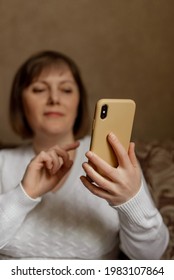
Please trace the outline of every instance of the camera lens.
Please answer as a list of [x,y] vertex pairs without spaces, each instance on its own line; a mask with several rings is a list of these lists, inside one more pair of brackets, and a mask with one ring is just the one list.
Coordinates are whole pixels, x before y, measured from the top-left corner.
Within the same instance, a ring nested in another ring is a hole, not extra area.
[[107,104],[106,104],[102,106],[101,111],[101,116],[100,114],[101,119],[102,119],[106,118],[107,114],[108,107]]

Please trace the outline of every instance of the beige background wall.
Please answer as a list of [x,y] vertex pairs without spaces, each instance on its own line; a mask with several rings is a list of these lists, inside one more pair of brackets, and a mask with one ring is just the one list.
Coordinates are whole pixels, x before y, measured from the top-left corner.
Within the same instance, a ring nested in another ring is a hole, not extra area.
[[137,104],[137,109],[134,130],[134,138],[143,140],[164,139],[174,137],[174,77],[174,0],[168,0],[48,0],[0,0],[0,119],[0,141],[13,142],[20,140],[13,133],[8,124],[8,103],[10,86],[14,72],[23,61],[34,52],[45,49],[59,50],[71,56],[79,64],[88,90],[91,116],[93,113],[95,101],[101,97],[124,98],[133,98]]

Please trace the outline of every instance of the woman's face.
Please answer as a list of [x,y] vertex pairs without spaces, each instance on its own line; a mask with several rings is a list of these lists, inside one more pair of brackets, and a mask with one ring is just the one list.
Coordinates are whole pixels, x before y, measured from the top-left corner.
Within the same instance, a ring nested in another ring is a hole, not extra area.
[[77,113],[79,102],[79,92],[78,87],[70,70],[67,65],[62,65],[58,68],[52,67],[41,72],[38,78],[33,81],[23,92],[23,102],[24,112],[28,122],[35,136],[39,135],[41,136],[46,134],[47,136],[52,135],[73,135],[73,128]]

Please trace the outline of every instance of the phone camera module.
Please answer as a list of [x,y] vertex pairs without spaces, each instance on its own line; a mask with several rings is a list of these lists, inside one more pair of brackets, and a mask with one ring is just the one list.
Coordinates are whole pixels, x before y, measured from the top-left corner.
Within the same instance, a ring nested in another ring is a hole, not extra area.
[[107,104],[106,104],[102,106],[101,110],[101,114],[100,115],[101,119],[105,119],[107,115],[108,108]]

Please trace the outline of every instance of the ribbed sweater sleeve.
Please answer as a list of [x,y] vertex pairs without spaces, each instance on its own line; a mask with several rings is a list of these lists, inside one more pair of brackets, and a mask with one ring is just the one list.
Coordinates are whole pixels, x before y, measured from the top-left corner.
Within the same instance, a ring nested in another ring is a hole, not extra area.
[[17,187],[7,192],[0,195],[0,248],[3,248],[10,240],[20,227],[26,216],[36,205],[40,202],[41,198],[33,199],[28,196],[24,190],[21,184],[20,183]]
[[168,230],[163,222],[162,218],[159,212],[155,206],[148,192],[146,182],[142,180],[141,188],[137,194],[131,199],[125,203],[118,206],[112,206],[118,211],[120,222],[120,233],[121,247],[123,251],[127,254],[130,259],[149,259],[149,255],[151,259],[160,259],[163,253],[167,246],[169,238]]

